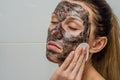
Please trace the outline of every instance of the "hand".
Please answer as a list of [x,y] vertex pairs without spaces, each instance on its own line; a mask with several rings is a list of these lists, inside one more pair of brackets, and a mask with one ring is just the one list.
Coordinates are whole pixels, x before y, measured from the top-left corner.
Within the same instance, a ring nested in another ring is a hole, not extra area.
[[85,60],[86,56],[85,58],[86,50],[83,46],[82,48],[78,48],[74,51],[72,51],[63,63],[58,69],[52,76],[50,80],[81,80],[82,78],[83,73],[86,60],[86,58]]

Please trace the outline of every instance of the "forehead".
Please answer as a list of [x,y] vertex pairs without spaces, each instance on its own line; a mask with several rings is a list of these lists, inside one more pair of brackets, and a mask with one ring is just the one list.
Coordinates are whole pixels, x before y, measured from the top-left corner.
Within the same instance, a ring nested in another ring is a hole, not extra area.
[[63,11],[66,12],[74,10],[80,12],[78,11],[83,11],[83,10],[82,6],[77,4],[66,1],[61,1],[58,5],[55,10],[55,12],[59,11]]
[[64,0],[66,1],[61,1],[55,9],[53,13],[54,14],[57,16],[59,17],[57,18],[63,18],[65,16],[75,16],[73,15],[78,16],[82,18],[81,16],[86,15],[88,15],[88,13],[90,18],[91,16],[91,11],[89,7],[85,4],[82,2],[78,1]]

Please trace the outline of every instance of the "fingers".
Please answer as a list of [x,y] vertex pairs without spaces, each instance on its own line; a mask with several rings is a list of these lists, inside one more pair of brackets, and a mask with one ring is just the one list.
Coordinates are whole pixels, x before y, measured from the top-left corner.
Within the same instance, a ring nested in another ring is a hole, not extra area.
[[86,59],[83,59],[83,61],[81,67],[80,66],[79,71],[76,77],[76,80],[81,80],[82,78],[83,73],[85,65]]
[[86,55],[86,51],[85,47],[80,47],[82,48],[77,48],[76,50],[71,52],[63,63],[58,70],[56,74],[56,76],[60,79],[61,76],[61,80],[81,80],[82,79],[82,75],[83,73],[86,60],[85,53]]
[[64,70],[68,67],[72,60],[74,56],[74,51],[72,51],[65,60],[63,64],[61,65],[60,69],[63,70]]
[[84,48],[83,48],[81,52],[82,53],[79,58],[75,67],[72,72],[73,75],[77,75],[79,71],[79,69],[82,69],[82,66],[86,64],[83,63],[85,63],[84,59],[85,61],[85,54],[86,52]]
[[80,49],[77,48],[74,54],[74,58],[73,59],[67,68],[65,72],[69,74],[70,75],[70,79],[71,79],[75,80],[73,79],[77,80],[81,80],[84,69],[85,64],[86,60],[85,53],[86,55],[86,51],[85,47],[81,47],[83,48],[78,48]]
[[73,60],[72,59],[70,66],[69,64],[69,68],[67,68],[67,71],[70,72],[73,70],[77,63],[79,58],[81,58],[80,54],[81,55],[82,48],[77,49],[79,48],[77,48],[74,54],[75,54]]

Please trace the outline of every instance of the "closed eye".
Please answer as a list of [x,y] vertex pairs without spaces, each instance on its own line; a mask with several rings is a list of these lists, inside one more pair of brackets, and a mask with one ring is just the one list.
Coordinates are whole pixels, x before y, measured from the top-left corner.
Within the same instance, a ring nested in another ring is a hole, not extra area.
[[76,30],[78,29],[71,26],[68,26],[70,29],[75,31]]
[[50,22],[53,24],[58,24],[58,22],[52,21]]

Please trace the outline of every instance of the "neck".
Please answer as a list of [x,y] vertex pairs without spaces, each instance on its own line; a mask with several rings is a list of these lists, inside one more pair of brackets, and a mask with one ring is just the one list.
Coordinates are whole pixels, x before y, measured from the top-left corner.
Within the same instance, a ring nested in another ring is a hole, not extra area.
[[86,62],[86,64],[83,75],[83,79],[81,80],[105,80],[97,71],[92,65],[91,62]]

